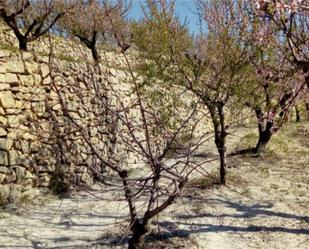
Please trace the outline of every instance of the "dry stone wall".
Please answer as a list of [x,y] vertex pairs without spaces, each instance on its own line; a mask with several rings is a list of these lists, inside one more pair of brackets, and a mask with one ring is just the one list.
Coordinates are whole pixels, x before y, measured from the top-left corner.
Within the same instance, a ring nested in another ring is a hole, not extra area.
[[[18,51],[14,37],[8,29],[0,26],[0,185],[0,199],[10,201],[24,191],[22,186],[37,187],[46,187],[51,186],[60,191],[71,183],[79,183],[92,184],[93,178],[106,170],[99,157],[106,157],[110,152],[117,153],[116,145],[109,145],[109,140],[115,139],[112,131],[107,128],[116,126],[101,102],[96,100],[99,93],[103,99],[108,93],[105,82],[107,76],[109,83],[117,84],[121,78],[127,77],[127,73],[120,69],[123,62],[122,56],[116,56],[114,52],[107,52],[101,53],[106,62],[104,66],[93,66],[89,63],[85,63],[87,56],[79,50],[78,45],[69,46],[68,41],[57,40],[55,45],[56,52],[52,59],[46,56],[49,44],[45,39],[32,44],[32,52],[22,52]],[[90,144],[96,144],[96,151],[90,148]],[[108,101],[114,101],[109,98],[105,98]],[[66,55],[59,58],[59,54]],[[111,65],[116,65],[112,69]],[[125,90],[120,87],[120,91]],[[94,86],[94,82],[98,83]]]

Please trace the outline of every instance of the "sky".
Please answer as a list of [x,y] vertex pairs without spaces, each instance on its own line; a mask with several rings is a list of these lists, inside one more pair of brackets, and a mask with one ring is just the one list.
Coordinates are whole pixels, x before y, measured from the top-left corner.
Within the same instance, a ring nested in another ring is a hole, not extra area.
[[[197,33],[199,29],[197,16],[192,12],[195,11],[195,7],[194,0],[176,0],[175,3],[175,11],[177,16],[179,16],[179,17],[182,22],[186,21],[188,24],[189,30],[193,33]],[[132,0],[132,8],[128,16],[130,18],[138,20],[139,19],[143,16],[140,6],[140,2],[141,3],[145,2],[142,0]]]

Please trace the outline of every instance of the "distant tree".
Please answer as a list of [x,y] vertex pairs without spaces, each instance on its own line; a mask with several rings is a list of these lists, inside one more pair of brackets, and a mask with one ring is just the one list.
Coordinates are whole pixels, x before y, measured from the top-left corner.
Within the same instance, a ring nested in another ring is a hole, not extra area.
[[64,17],[60,23],[60,27],[68,34],[77,37],[85,46],[91,50],[92,56],[95,62],[98,62],[100,60],[100,56],[98,52],[97,47],[104,42],[107,37],[112,35],[110,25],[106,15],[108,15],[115,20],[115,26],[117,21],[117,25],[123,22],[122,18],[126,12],[128,6],[125,6],[124,0],[110,1],[105,0],[103,1],[93,0],[85,1],[73,0],[66,3],[66,8],[69,9]]
[[[308,41],[306,27],[307,17],[303,16],[304,12],[300,12],[300,7],[295,13],[295,7],[296,1],[286,1],[285,3],[277,1],[257,1],[254,7],[248,0],[246,5],[250,22],[250,30],[251,35],[246,42],[250,44],[252,53],[252,64],[255,68],[260,80],[251,95],[256,96],[251,104],[256,114],[259,134],[258,142],[252,152],[257,153],[263,153],[273,134],[277,132],[287,120],[288,113],[292,110],[297,103],[307,92],[306,86],[308,77],[301,64],[308,60],[307,45]],[[303,5],[306,2],[302,1]]]
[[40,37],[47,33],[64,14],[65,12],[60,9],[56,8],[57,2],[59,1],[47,0],[34,1],[24,0],[0,0],[0,17],[13,31],[15,35],[19,42],[19,46],[20,50],[27,50],[28,43],[38,39]]
[[[308,50],[309,44],[309,0],[290,0],[282,1],[276,0],[272,1],[260,0],[255,0],[255,7],[253,11],[263,22],[263,29],[268,31],[271,26],[273,27],[272,31],[276,34],[277,44],[281,49],[283,53],[287,54],[290,61],[295,67],[301,70],[304,75],[304,79],[309,89],[309,54]],[[262,31],[259,39],[263,39]]]

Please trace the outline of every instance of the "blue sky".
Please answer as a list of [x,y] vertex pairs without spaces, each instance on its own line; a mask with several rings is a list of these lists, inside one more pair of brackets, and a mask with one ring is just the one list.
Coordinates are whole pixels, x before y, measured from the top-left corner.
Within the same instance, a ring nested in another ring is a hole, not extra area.
[[[188,24],[189,28],[192,33],[196,33],[199,29],[198,24],[198,20],[197,16],[192,12],[195,11],[195,7],[194,0],[177,0],[175,1],[176,7],[175,5],[176,16],[177,14],[182,22],[186,20]],[[128,17],[131,18],[138,20],[142,17],[142,12],[140,8],[140,3],[143,3],[143,0],[132,0],[132,8],[130,12]]]

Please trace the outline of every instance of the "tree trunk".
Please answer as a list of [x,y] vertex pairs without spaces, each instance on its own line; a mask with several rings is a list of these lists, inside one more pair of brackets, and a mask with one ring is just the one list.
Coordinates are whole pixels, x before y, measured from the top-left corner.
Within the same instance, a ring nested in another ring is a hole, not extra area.
[[148,223],[145,224],[143,221],[143,223],[138,220],[135,220],[133,224],[131,226],[131,231],[133,232],[132,236],[129,240],[128,245],[128,249],[142,249],[144,246],[144,238],[146,234],[148,231]]
[[295,107],[296,118],[296,122],[300,122],[300,112],[297,105]]
[[219,152],[220,160],[220,183],[223,185],[227,184],[226,183],[226,173],[225,166],[226,168],[225,157],[225,150],[224,148],[220,148]]
[[96,63],[98,63],[100,59],[100,57],[96,48],[96,46],[92,46],[91,50],[93,58]]
[[259,134],[259,139],[257,144],[254,150],[255,155],[256,154],[260,154],[265,152],[266,148],[266,147],[272,136],[271,127],[273,126],[267,126],[267,124],[265,130],[260,131]]
[[214,127],[215,138],[215,142],[219,156],[220,160],[220,183],[223,185],[227,184],[226,183],[226,161],[225,154],[226,150],[225,143],[225,138],[227,134],[225,124],[224,107],[223,103],[208,103],[207,105],[211,115]]
[[253,153],[258,154],[264,153],[267,145],[270,140],[273,133],[272,131],[273,129],[273,121],[271,120],[267,120],[265,125],[265,117],[261,109],[259,108],[258,107],[255,111],[257,120],[259,135],[259,139],[253,151]]
[[21,36],[19,36],[18,38],[17,36],[19,43],[19,49],[23,51],[27,51],[27,39],[25,37]]

